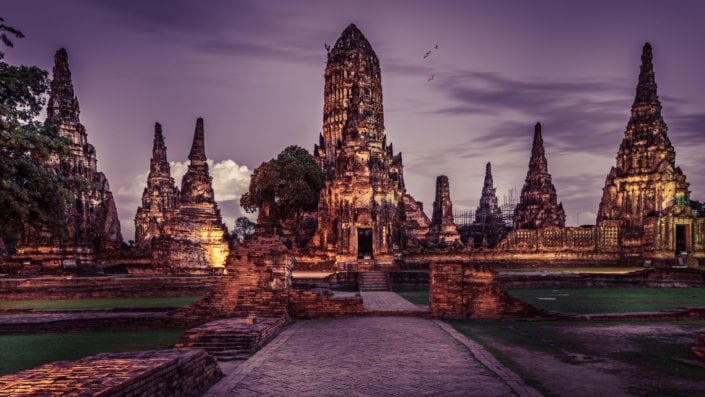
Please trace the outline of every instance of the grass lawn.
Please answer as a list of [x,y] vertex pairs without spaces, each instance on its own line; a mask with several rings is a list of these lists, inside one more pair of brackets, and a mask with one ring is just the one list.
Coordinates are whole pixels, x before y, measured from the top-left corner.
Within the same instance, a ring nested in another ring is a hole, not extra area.
[[151,307],[177,307],[186,306],[200,299],[202,296],[189,296],[187,297],[166,297],[144,298],[106,298],[39,300],[0,301],[0,309],[23,309],[46,310],[71,310],[94,309],[128,308]]
[[429,305],[429,290],[425,289],[423,290],[394,291],[398,294],[410,302],[416,305]]
[[[637,395],[702,395],[705,390],[705,366],[695,364],[689,349],[695,339],[696,333],[705,330],[705,320],[691,321],[655,322],[642,321],[624,322],[603,321],[583,322],[549,321],[526,322],[522,321],[448,321],[456,329],[484,347],[504,365],[518,374],[529,384],[547,395],[566,395],[573,394],[571,387],[582,383],[583,391],[592,387],[596,392],[614,387],[625,387],[629,393]],[[614,394],[619,394],[619,390],[613,390]],[[583,383],[589,377],[589,383]]]
[[544,309],[559,312],[581,314],[614,313],[653,311],[683,307],[690,307],[705,306],[705,288],[569,288],[564,289],[511,289],[507,291],[519,299],[532,305]]
[[61,360],[73,360],[104,352],[118,352],[144,350],[155,350],[169,348],[173,346],[186,329],[158,329],[152,330],[94,331],[90,332],[56,334],[4,335],[0,336],[0,375],[3,375],[34,367],[49,362]]

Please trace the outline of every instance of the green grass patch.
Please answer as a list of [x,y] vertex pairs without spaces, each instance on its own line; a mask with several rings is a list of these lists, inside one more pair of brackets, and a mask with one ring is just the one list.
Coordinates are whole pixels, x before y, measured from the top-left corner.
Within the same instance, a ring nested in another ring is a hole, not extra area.
[[410,302],[416,305],[429,305],[429,290],[425,289],[423,290],[394,291],[398,294]]
[[76,333],[51,334],[13,335],[4,335],[0,337],[0,376],[37,366],[49,362],[63,360],[74,360],[99,353],[165,349],[171,348],[184,333],[185,329],[159,329],[153,330],[96,331]]
[[582,314],[617,313],[653,311],[683,307],[692,307],[705,306],[705,288],[568,288],[564,289],[511,289],[507,291],[517,298],[532,305],[543,309],[565,313]]
[[23,309],[46,310],[74,310],[97,309],[128,308],[159,307],[179,307],[186,306],[200,299],[202,296],[188,296],[186,297],[121,298],[60,299],[52,300],[32,300],[0,301],[0,309]]

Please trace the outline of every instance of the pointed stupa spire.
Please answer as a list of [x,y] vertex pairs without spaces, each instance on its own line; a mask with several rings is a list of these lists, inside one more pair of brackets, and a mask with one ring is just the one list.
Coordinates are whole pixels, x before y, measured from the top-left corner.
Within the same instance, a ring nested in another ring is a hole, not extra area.
[[536,123],[531,157],[527,174],[520,196],[520,201],[515,208],[514,217],[514,229],[538,229],[550,226],[565,227],[565,214],[562,205],[558,203],[556,191],[549,173],[543,143],[540,123]]
[[75,96],[68,61],[68,55],[65,48],[60,48],[55,54],[55,60],[52,79],[47,107],[47,119],[51,122],[58,122],[62,121],[79,123],[79,107],[77,99]]
[[501,223],[501,211],[498,205],[498,200],[496,196],[496,190],[493,184],[493,179],[491,171],[491,163],[487,162],[483,188],[481,193],[481,197],[475,215],[475,222],[482,224],[497,224]]
[[163,176],[170,177],[170,166],[167,160],[167,150],[162,132],[162,127],[160,123],[156,122],[155,125],[154,132],[153,151],[150,163],[150,177],[157,176]]
[[373,50],[369,42],[363,34],[357,27],[355,24],[351,23],[342,33],[340,37],[336,42],[333,50],[345,50],[353,48],[357,48],[369,50]]
[[487,161],[486,168],[486,169],[484,181],[484,188],[487,189],[487,188],[494,189],[493,184],[493,179],[491,169],[491,163]]
[[166,148],[162,131],[162,127],[159,122],[155,122],[154,138],[153,149],[153,160],[164,161],[166,160]]
[[192,145],[188,159],[193,163],[200,162],[204,162],[207,160],[205,152],[204,135],[204,129],[203,118],[198,118],[197,121]]
[[636,94],[633,106],[644,105],[660,104],[657,94],[657,86],[655,80],[655,76],[653,68],[653,57],[651,45],[647,42],[643,46],[640,71],[638,84],[636,90]]
[[535,126],[533,139],[531,159],[530,158],[529,168],[535,172],[542,173],[547,173],[547,160],[545,156],[545,151],[542,136],[541,124],[538,121]]

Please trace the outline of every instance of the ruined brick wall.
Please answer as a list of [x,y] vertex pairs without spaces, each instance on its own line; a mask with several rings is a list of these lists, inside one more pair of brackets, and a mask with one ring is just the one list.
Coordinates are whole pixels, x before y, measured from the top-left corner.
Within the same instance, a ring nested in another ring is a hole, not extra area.
[[330,298],[324,295],[316,294],[309,291],[291,290],[289,293],[289,310],[291,317],[300,319],[343,316],[360,314],[364,311],[362,297],[344,298]]
[[512,297],[505,292],[496,273],[487,266],[458,261],[452,262],[438,262],[431,263],[429,299],[431,311],[434,316],[455,319],[476,318],[526,317],[542,315],[541,311],[526,304]]
[[393,271],[388,273],[390,283],[393,291],[406,290],[412,290],[429,289],[429,271],[420,270],[418,271]]
[[99,354],[75,361],[61,361],[50,363],[31,369],[0,377],[0,395],[17,396],[24,395],[49,396],[70,395],[113,396],[193,396],[202,394],[223,375],[215,359],[202,350],[193,350],[183,349],[154,351]]
[[74,299],[97,298],[120,298],[186,296],[206,295],[220,278],[216,276],[210,277],[77,277],[69,278],[63,277],[41,278],[11,279],[0,279],[0,299],[5,300],[40,299]]

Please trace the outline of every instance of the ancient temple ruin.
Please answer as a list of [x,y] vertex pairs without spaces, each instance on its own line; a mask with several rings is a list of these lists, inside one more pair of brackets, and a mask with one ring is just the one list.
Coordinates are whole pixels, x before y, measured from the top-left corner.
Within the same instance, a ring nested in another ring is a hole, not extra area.
[[616,157],[617,163],[607,175],[597,217],[597,225],[618,225],[623,255],[659,259],[673,258],[675,254],[693,255],[698,251],[702,254],[705,234],[704,219],[695,219],[689,204],[689,185],[682,171],[675,163],[675,150],[667,135],[668,129],[661,114],[661,104],[658,97],[652,60],[652,47],[647,42],[643,48],[640,71],[630,118]]
[[205,151],[203,118],[198,118],[192,146],[188,157],[190,161],[187,172],[183,177],[178,202],[175,209],[169,212],[159,238],[155,240],[152,255],[152,263],[154,267],[165,267],[174,273],[199,273],[222,272],[229,250],[228,231],[222,220],[219,208],[215,200]]
[[179,198],[179,191],[175,184],[174,178],[170,174],[170,166],[167,160],[167,150],[162,132],[162,128],[159,123],[155,123],[153,150],[150,162],[150,170],[147,180],[147,185],[142,194],[142,205],[137,210],[135,218],[135,246],[139,249],[151,249],[152,240],[159,237],[168,214],[175,208]]
[[346,28],[329,53],[325,75],[323,129],[319,144],[314,147],[314,157],[326,176],[325,186],[321,192],[317,217],[318,227],[310,246],[336,262],[374,261],[377,266],[391,265],[394,257],[401,254],[404,243],[404,225],[405,213],[420,209],[410,196],[405,199],[402,158],[400,153],[395,155],[391,144],[387,144],[384,129],[381,76],[378,58],[367,39],[355,25],[351,24]]
[[450,199],[449,179],[446,175],[437,176],[435,198],[433,206],[433,213],[426,241],[429,246],[445,246],[459,243],[460,239],[453,217],[452,203]]
[[81,124],[79,103],[75,95],[69,67],[67,51],[63,48],[56,51],[47,109],[47,122],[58,127],[60,136],[68,139],[70,151],[66,154],[53,154],[48,163],[48,167],[54,172],[73,182],[74,189],[71,200],[67,204],[65,220],[66,224],[65,233],[61,235],[42,233],[21,236],[15,258],[41,260],[45,266],[77,266],[93,263],[96,253],[119,248],[123,242],[115,203],[106,176],[98,170],[95,147],[88,142],[86,128]]
[[539,229],[553,226],[564,227],[566,217],[561,203],[557,202],[557,194],[549,172],[542,138],[541,123],[536,123],[535,128],[532,149],[528,172],[520,196],[520,201],[515,209],[514,218],[514,229]]

